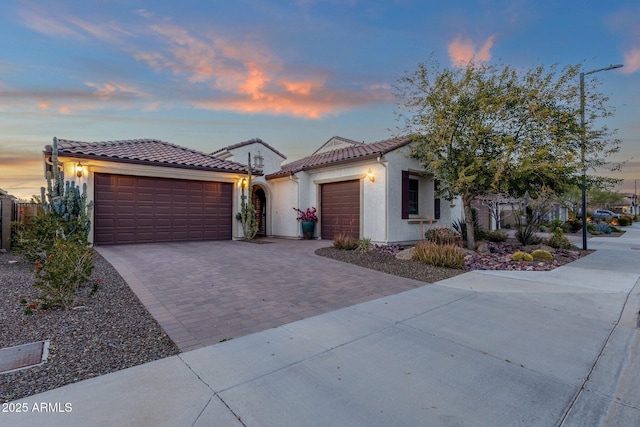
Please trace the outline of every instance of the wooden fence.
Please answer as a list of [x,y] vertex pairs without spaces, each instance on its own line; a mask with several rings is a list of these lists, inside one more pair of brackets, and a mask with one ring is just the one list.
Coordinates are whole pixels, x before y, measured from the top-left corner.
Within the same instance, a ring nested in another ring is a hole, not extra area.
[[14,223],[23,224],[28,224],[32,218],[42,214],[42,209],[39,203],[31,203],[19,202],[14,198],[10,196],[0,196],[0,249],[10,250],[11,244],[11,238],[12,226]]

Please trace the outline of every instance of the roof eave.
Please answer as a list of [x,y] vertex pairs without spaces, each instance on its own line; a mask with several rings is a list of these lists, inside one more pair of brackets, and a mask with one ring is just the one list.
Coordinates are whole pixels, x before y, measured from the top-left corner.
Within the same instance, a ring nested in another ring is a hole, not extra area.
[[[244,167],[237,170],[203,166],[180,164],[134,159],[104,156],[72,153],[62,151],[57,154],[60,156],[91,160],[97,160],[120,163],[167,167],[183,169],[197,170],[217,172],[232,173],[236,174],[241,173],[248,173],[248,169]],[[53,152],[45,150],[50,146],[46,146],[44,153],[45,155],[49,155]],[[261,176],[261,173],[253,173],[257,176]]]

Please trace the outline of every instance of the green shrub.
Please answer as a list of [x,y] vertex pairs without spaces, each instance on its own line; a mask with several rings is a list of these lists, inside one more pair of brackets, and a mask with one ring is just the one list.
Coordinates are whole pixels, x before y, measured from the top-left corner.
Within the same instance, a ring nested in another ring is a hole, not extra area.
[[88,282],[93,268],[93,250],[81,242],[57,238],[43,259],[36,259],[34,263],[34,286],[42,291],[38,299],[43,306],[52,307],[56,306],[65,309],[70,309],[75,306],[78,290]]
[[535,233],[535,230],[531,227],[524,227],[516,231],[515,236],[518,241],[523,245],[533,245],[540,244],[544,240],[540,236]]
[[416,244],[414,250],[413,259],[434,266],[459,269],[464,267],[464,258],[462,250],[457,245],[440,245],[427,241],[423,241]]
[[362,238],[358,240],[356,249],[360,252],[368,252],[371,248],[371,238]]
[[531,254],[534,260],[550,262],[553,260],[553,256],[549,251],[541,249],[535,249]]
[[333,243],[333,247],[337,249],[348,250],[354,250],[358,248],[358,240],[348,235],[342,233],[338,233],[334,238]]
[[581,219],[573,219],[566,221],[562,226],[564,232],[571,233],[575,233],[579,231],[582,227],[582,223]]
[[554,234],[547,240],[547,245],[556,249],[572,249],[576,247],[569,241],[567,237],[562,234]]
[[559,227],[562,227],[563,225],[563,221],[558,218],[554,218],[556,219],[551,220],[547,225],[549,229],[553,231],[554,230]]
[[52,155],[52,173],[47,171],[47,189],[41,187],[41,199],[43,215],[32,219],[31,224],[17,226],[14,241],[14,251],[34,264],[34,286],[40,289],[41,293],[38,298],[43,308],[50,306],[57,306],[66,309],[72,308],[76,301],[78,290],[88,282],[93,266],[93,250],[88,247],[88,234],[90,227],[90,214],[93,203],[87,203],[86,183],[81,190],[74,182],[65,181],[63,173],[58,166],[57,155],[57,141],[55,137]]
[[507,233],[500,230],[494,230],[486,233],[486,238],[491,242],[502,242],[506,241],[508,237]]
[[451,245],[462,246],[462,236],[456,231],[452,229],[444,228],[434,228],[426,231],[424,234],[425,239],[430,242],[435,244],[442,245]]
[[623,216],[618,219],[618,225],[621,226],[628,226],[632,224],[632,219],[629,217]]

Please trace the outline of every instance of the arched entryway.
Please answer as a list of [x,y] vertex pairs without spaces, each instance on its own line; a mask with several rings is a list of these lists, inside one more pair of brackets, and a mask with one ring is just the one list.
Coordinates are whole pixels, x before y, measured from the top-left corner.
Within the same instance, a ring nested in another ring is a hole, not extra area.
[[256,219],[258,223],[258,229],[256,237],[263,237],[267,236],[266,229],[267,204],[265,191],[260,187],[254,186],[252,194],[252,202],[254,206],[256,213]]

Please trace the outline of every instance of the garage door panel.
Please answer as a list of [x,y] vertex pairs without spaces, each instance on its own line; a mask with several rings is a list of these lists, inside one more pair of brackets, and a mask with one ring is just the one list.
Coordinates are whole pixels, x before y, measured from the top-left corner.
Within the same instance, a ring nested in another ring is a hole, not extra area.
[[325,184],[321,185],[321,235],[322,239],[332,239],[338,234],[346,234],[359,239],[360,221],[360,184],[359,180],[352,180]]
[[232,230],[232,205],[233,183],[223,183],[103,174],[95,174],[94,242],[99,245],[126,243],[195,240],[231,240]]

